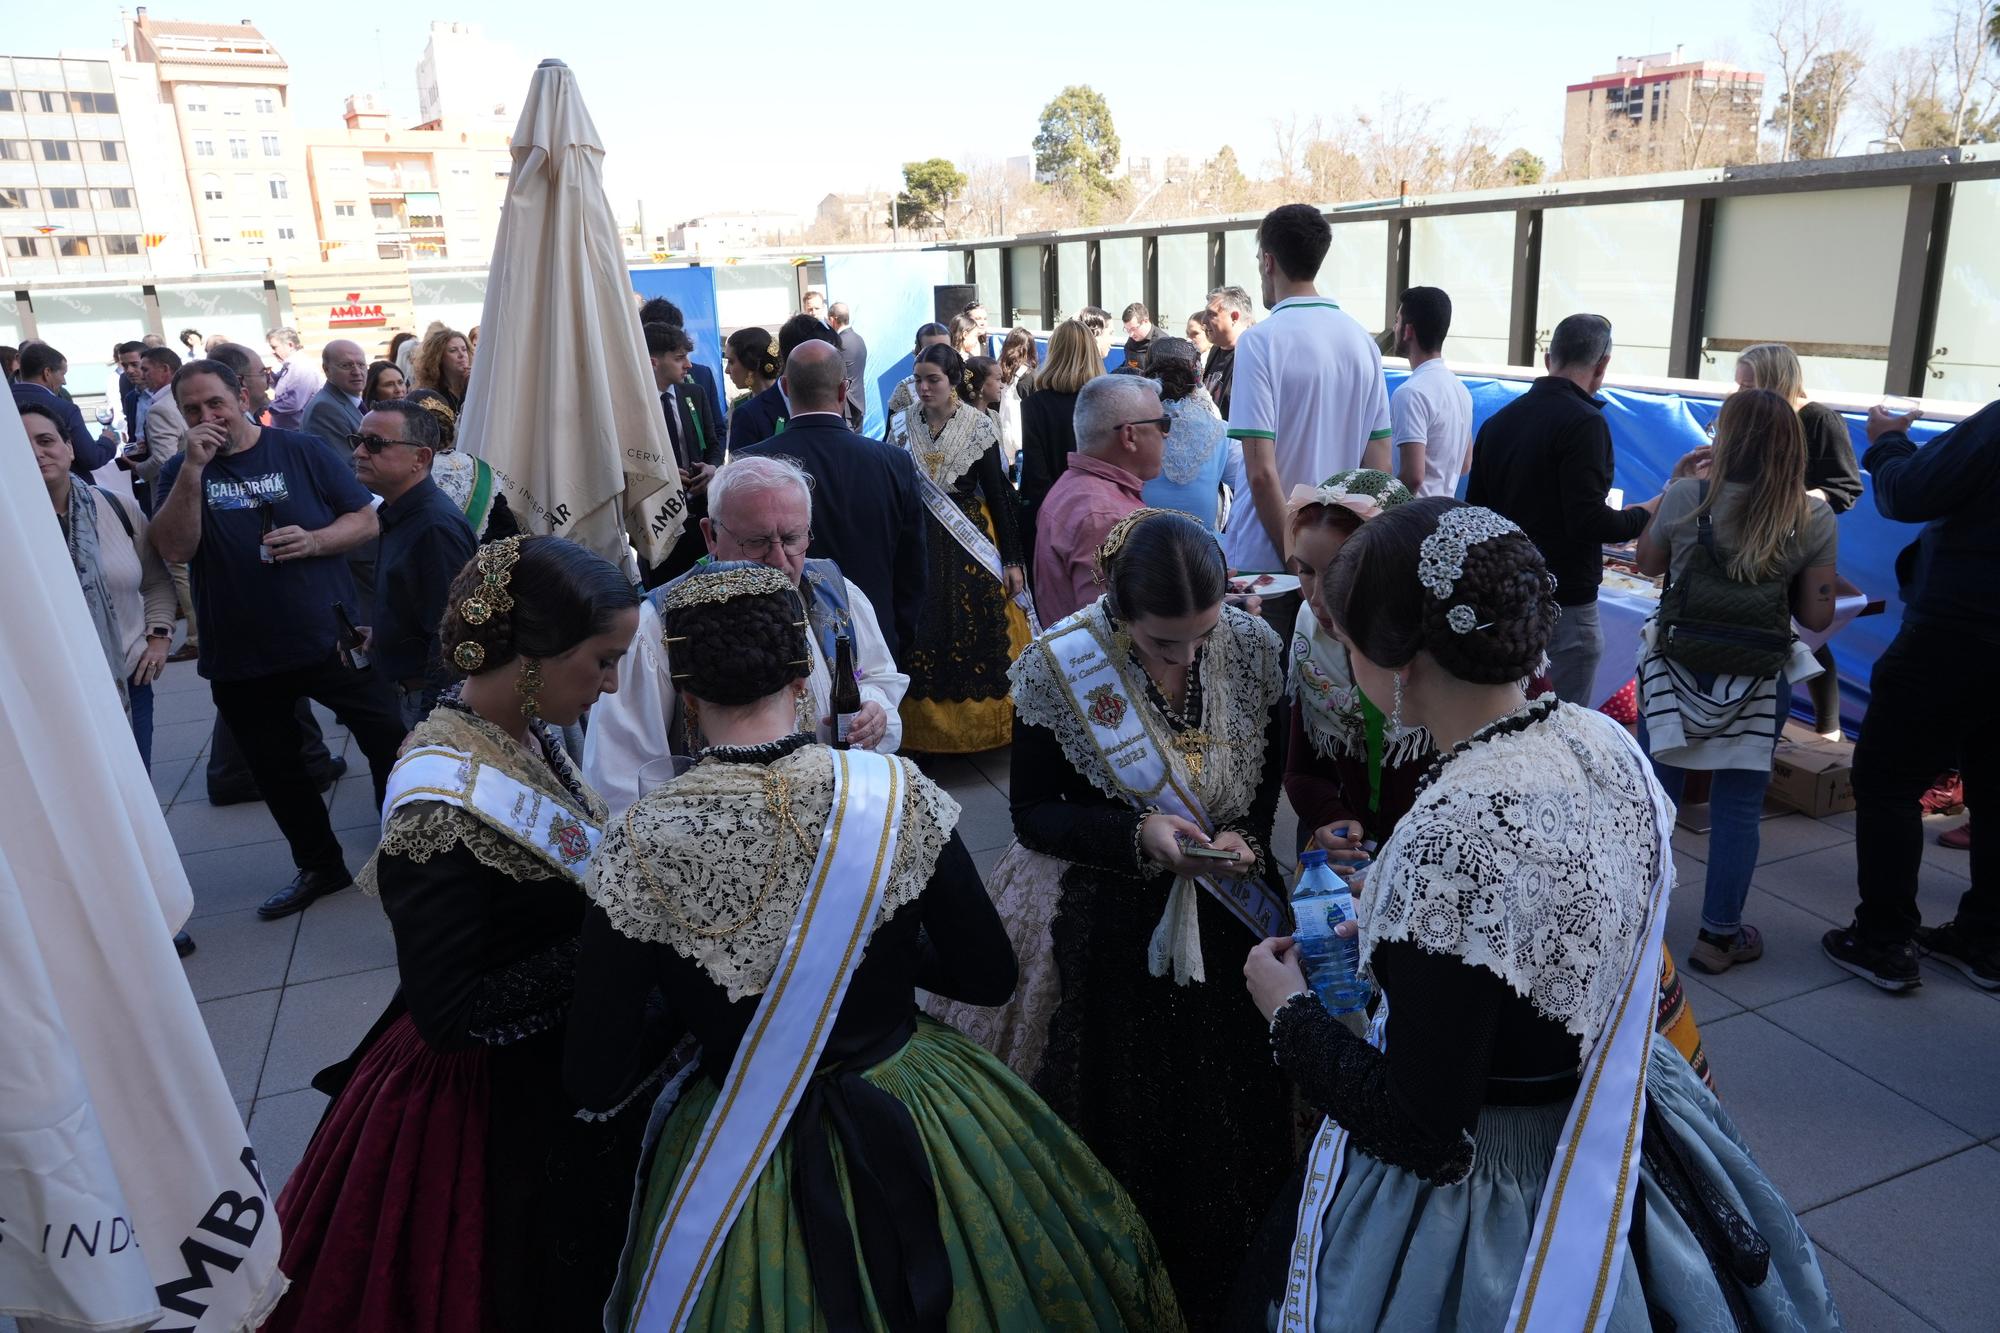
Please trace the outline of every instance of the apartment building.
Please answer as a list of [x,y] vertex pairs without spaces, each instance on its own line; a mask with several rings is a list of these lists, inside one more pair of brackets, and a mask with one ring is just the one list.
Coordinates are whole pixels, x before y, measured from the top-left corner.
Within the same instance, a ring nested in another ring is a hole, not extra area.
[[1618,59],[1616,69],[1566,88],[1562,170],[1568,178],[1694,169],[1756,160],[1765,75],[1722,62],[1686,59],[1680,46],[1672,51]]
[[348,96],[341,129],[303,131],[314,219],[328,263],[386,260],[486,259],[496,236],[511,165],[508,134],[473,119],[461,124],[448,117],[422,129],[395,128],[389,111],[370,94]]

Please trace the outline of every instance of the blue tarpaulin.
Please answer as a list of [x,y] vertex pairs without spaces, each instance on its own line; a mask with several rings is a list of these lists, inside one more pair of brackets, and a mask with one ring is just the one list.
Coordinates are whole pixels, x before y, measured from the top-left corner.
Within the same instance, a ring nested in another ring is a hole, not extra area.
[[713,270],[702,267],[635,269],[630,274],[634,289],[642,298],[665,297],[681,309],[686,330],[694,344],[691,360],[709,368],[715,375],[719,393],[726,407],[729,391],[724,375],[721,334],[718,322]]

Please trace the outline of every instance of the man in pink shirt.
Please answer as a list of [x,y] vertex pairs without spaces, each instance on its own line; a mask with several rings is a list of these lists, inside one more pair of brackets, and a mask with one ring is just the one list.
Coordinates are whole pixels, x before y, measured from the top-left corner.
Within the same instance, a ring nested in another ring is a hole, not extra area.
[[1106,534],[1120,519],[1143,506],[1142,485],[1160,474],[1165,436],[1170,426],[1153,383],[1140,377],[1104,375],[1087,382],[1079,394],[1073,416],[1077,450],[1043,502],[1037,527],[1034,561],[1036,610],[1045,627],[1093,603],[1104,590],[1095,577],[1094,557]]

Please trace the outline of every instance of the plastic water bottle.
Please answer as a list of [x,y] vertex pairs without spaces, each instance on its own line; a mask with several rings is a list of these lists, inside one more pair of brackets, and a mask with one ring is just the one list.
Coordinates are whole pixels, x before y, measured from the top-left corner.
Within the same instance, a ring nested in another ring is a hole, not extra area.
[[1330,868],[1326,851],[1314,847],[1301,853],[1299,877],[1291,900],[1297,925],[1294,933],[1307,981],[1327,1010],[1359,1036],[1365,1033],[1371,987],[1358,976],[1359,937],[1343,938],[1335,934],[1334,927],[1357,917],[1348,885]]

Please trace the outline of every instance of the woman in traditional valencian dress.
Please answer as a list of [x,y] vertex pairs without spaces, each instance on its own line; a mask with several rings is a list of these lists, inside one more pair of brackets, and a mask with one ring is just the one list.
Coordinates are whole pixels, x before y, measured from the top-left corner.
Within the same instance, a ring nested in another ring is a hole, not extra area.
[[1276,1326],[1285,1329],[1828,1329],[1839,1323],[1810,1241],[1689,1064],[1653,1028],[1659,945],[1672,881],[1672,808],[1633,739],[1606,716],[1544,696],[1528,703],[1520,684],[1539,664],[1558,615],[1545,565],[1531,542],[1503,517],[1442,497],[1408,502],[1361,526],[1325,577],[1321,595],[1367,697],[1390,700],[1389,722],[1424,726],[1443,753],[1367,874],[1359,896],[1361,973],[1381,987],[1372,1044],[1352,1035],[1308,990],[1290,939],[1270,939],[1252,951],[1244,973],[1277,1060],[1327,1116],[1313,1150]]
[[578,778],[557,734],[615,681],[637,621],[637,595],[612,564],[565,540],[538,536],[487,545],[453,583],[441,635],[452,662],[468,678],[416,728],[389,780],[383,841],[359,880],[380,897],[395,934],[401,983],[395,999],[352,1058],[314,1081],[334,1099],[276,1206],[285,1241],[280,1266],[293,1283],[265,1330],[347,1333],[366,1328],[443,1333],[594,1328],[612,1281],[644,1116],[643,1102],[619,1116],[585,1121],[561,1091],[562,1027],[574,991],[585,865],[601,836],[604,806]]
[[901,441],[911,451],[926,502],[930,578],[916,643],[909,654],[910,687],[901,707],[905,750],[922,753],[975,753],[1007,745],[1013,733],[1006,672],[1031,634],[1021,595],[1025,580],[1015,492],[1007,480],[994,421],[971,400],[976,387],[956,351],[938,344],[919,352],[914,373],[917,401],[903,412]]
[[[900,381],[890,395],[885,410],[889,442],[907,447],[905,412],[916,403],[916,381],[914,372]],[[919,355],[930,346],[950,343],[950,331],[943,323],[930,322],[919,326],[914,336],[913,356]]]
[[587,1106],[615,1105],[651,1061],[640,1042],[652,995],[665,997],[655,1026],[692,1032],[701,1050],[654,1111],[658,1132],[612,1310],[618,1327],[722,1330],[893,1329],[1036,1333],[1043,1329],[1176,1330],[1184,1325],[1135,1206],[1072,1132],[984,1049],[914,1011],[916,986],[976,1001],[1001,1001],[1015,984],[1014,956],[954,825],[958,806],[905,759],[817,746],[802,709],[807,659],[805,612],[788,577],[765,566],[731,563],[699,569],[666,594],[663,637],[672,671],[710,744],[691,770],[640,799],[612,827],[593,867],[581,969],[585,981],[570,1024],[569,1086]]
[[[1225,567],[1214,537],[1188,515],[1144,509],[1112,530],[1099,557],[1108,594],[1038,637],[1013,668],[1016,727],[1010,782],[1016,840],[995,871],[994,896],[1024,964],[1022,995],[1005,1011],[949,1010],[950,1018],[1007,1054],[1130,1190],[1154,1230],[1192,1326],[1211,1328],[1253,1230],[1292,1164],[1291,1096],[1260,1046],[1261,1030],[1234,991],[1237,969],[1269,920],[1285,929],[1286,897],[1266,852],[1280,779],[1285,718],[1280,642],[1260,619],[1224,604]],[[1232,853],[1234,860],[1194,858],[1188,848]]]

